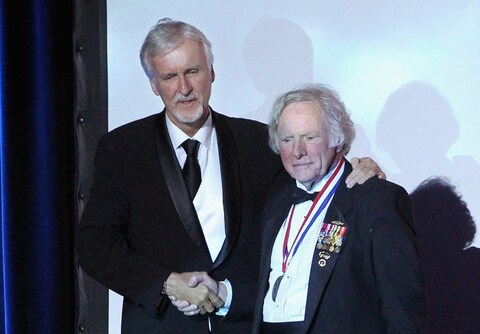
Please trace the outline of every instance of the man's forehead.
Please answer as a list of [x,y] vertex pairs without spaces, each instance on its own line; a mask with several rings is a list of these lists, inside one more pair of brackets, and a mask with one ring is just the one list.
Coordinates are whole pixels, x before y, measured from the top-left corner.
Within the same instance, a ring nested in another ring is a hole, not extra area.
[[197,53],[204,56],[204,51],[201,42],[193,39],[187,38],[183,38],[169,44],[167,47],[160,48],[160,47],[152,51],[149,55],[149,59],[159,58],[163,58],[176,51],[183,47],[188,48],[188,53],[191,54]]

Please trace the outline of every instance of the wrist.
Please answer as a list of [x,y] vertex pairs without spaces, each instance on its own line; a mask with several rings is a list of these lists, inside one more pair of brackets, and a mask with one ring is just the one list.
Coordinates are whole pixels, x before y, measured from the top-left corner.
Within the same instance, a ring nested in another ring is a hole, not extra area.
[[218,288],[217,295],[225,302],[227,301],[228,297],[228,289],[226,285],[223,281],[219,281],[217,284]]

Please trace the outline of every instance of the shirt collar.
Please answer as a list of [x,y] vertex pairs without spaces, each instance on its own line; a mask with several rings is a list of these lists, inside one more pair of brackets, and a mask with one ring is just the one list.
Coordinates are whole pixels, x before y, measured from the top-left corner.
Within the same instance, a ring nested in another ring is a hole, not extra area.
[[190,137],[186,134],[179,128],[169,119],[168,115],[165,115],[166,119],[166,123],[168,132],[172,142],[174,149],[178,149],[185,140],[190,139],[194,139],[198,140],[201,144],[207,148],[211,147],[210,146],[213,128],[212,113],[210,112],[208,117],[202,126],[193,137]]

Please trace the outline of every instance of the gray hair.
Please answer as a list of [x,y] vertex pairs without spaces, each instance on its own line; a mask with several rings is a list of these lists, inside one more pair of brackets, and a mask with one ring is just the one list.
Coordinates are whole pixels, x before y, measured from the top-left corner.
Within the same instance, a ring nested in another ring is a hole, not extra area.
[[349,113],[345,107],[337,92],[325,85],[319,84],[309,84],[287,92],[279,96],[274,103],[269,119],[269,143],[271,148],[275,153],[279,154],[279,146],[278,129],[279,119],[284,109],[289,105],[296,102],[317,102],[325,113],[327,121],[327,128],[329,132],[330,142],[330,147],[342,147],[341,153],[344,155],[348,154],[355,136],[355,129]]
[[213,64],[213,56],[211,43],[202,32],[193,26],[183,22],[171,20],[170,18],[162,18],[150,30],[144,41],[140,51],[140,58],[142,66],[147,76],[151,79],[153,75],[149,61],[151,57],[165,54],[177,48],[186,39],[191,39],[200,42],[203,47],[208,67],[211,68]]

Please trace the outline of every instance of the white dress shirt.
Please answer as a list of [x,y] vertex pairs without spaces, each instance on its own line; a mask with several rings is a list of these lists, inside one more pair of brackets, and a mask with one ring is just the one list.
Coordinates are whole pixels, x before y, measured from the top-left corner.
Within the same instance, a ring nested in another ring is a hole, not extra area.
[[[223,192],[217,136],[210,114],[206,121],[194,136],[190,137],[172,123],[167,114],[166,117],[166,123],[168,132],[180,166],[182,167],[185,163],[187,155],[181,144],[188,139],[194,139],[200,142],[198,157],[202,178],[200,186],[193,201],[211,257],[212,261],[215,261],[222,247],[226,237],[223,201]],[[226,278],[223,282],[228,290],[228,298],[225,302],[224,307],[220,309],[217,315],[224,315],[228,312],[233,296],[233,290],[230,282]]]
[[[293,257],[290,257],[287,263],[287,269],[281,282],[274,302],[272,297],[273,287],[278,277],[282,275],[283,251],[284,240],[287,230],[288,221],[292,211],[291,209],[285,221],[279,231],[276,238],[272,251],[270,264],[271,268],[269,279],[269,288],[264,299],[263,314],[263,320],[266,322],[290,322],[303,321],[305,316],[308,289],[312,258],[316,249],[317,240],[329,206],[333,198],[333,195],[327,203],[325,207],[314,221],[299,246]],[[295,205],[294,214],[291,221],[290,233],[288,239],[288,250],[293,253],[292,246],[295,238],[303,222],[313,203],[311,200]],[[311,188],[310,193],[320,191],[326,183],[328,178],[333,172],[332,171]],[[306,226],[313,216],[318,207],[320,207],[322,200],[319,200],[305,226]],[[306,190],[304,186],[297,181],[297,187]],[[327,189],[326,194],[332,187],[336,180]],[[342,175],[343,166],[338,176]]]
[[[216,132],[212,124],[212,118],[210,114],[208,119],[192,138],[200,142],[198,154],[198,159],[202,176],[201,184],[193,201],[205,238],[213,262],[218,255],[222,247],[226,237],[223,205],[223,196],[220,165]],[[167,128],[180,166],[183,167],[186,160],[186,152],[180,145],[190,137],[173,124],[167,116]]]

